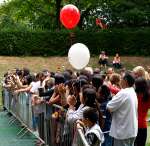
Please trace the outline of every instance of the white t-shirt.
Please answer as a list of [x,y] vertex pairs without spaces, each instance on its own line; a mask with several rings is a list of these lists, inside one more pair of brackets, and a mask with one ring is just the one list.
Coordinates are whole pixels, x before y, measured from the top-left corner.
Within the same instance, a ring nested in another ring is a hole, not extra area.
[[137,110],[138,104],[137,97],[135,91],[133,87],[129,88],[123,89],[119,92],[113,97],[111,101],[108,102],[107,107],[109,109],[112,111],[112,122],[110,131],[110,135],[115,138],[118,139],[124,139],[133,138],[137,136],[138,127]]
[[41,86],[40,83],[42,82],[38,81],[36,82],[31,82],[32,89],[31,87],[30,92],[33,93],[38,93],[38,88],[42,87]]

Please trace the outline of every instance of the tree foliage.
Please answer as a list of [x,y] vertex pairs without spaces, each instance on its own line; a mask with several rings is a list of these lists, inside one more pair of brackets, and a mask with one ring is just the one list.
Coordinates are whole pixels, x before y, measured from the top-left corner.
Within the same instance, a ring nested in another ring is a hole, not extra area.
[[0,29],[7,28],[17,29],[21,28],[40,29],[56,30],[64,27],[60,24],[59,17],[60,9],[65,5],[71,3],[77,6],[81,13],[81,18],[77,28],[81,29],[88,29],[93,30],[99,29],[95,24],[95,19],[98,18],[102,19],[104,23],[105,23],[110,27],[139,27],[149,26],[150,22],[150,0],[113,0],[96,0],[98,1],[88,0],[83,1],[81,0],[35,0],[11,0],[6,2],[0,6]]

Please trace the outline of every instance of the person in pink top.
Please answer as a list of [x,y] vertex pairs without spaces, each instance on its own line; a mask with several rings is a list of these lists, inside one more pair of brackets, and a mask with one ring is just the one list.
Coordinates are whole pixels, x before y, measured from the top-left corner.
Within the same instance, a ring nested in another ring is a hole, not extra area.
[[150,81],[145,81],[147,80],[141,77],[140,77],[136,79],[135,84],[135,89],[138,99],[138,134],[135,141],[135,146],[145,146],[147,137],[147,119],[148,109],[150,109]]

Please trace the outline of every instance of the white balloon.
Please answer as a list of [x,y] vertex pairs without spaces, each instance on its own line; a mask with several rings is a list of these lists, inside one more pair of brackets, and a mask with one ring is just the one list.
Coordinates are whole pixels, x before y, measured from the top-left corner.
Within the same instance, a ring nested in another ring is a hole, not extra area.
[[89,49],[83,44],[81,43],[77,43],[73,45],[72,45],[70,49],[69,48],[68,57],[70,63],[75,69],[79,70],[84,68],[89,63],[90,55]]

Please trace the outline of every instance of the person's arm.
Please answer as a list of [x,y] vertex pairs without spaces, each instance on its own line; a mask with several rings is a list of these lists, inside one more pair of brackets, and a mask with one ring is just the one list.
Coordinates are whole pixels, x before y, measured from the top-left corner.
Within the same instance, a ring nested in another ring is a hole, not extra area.
[[118,88],[113,86],[114,85],[108,85],[109,89],[110,89],[111,93],[116,95],[121,89]]
[[39,92],[39,96],[41,97],[46,96],[52,96],[53,92],[54,94],[54,89],[51,89],[45,92]]
[[50,98],[48,105],[49,103],[49,105],[56,104],[60,101],[60,95],[57,95],[57,96]]
[[15,93],[23,92],[27,92],[31,90],[30,89],[33,87],[30,85],[26,88],[20,89],[15,91]]
[[99,58],[100,60],[102,57],[100,53]]
[[[67,112],[67,121],[71,123],[73,123],[79,119],[82,119],[83,117],[83,113],[85,109],[84,107],[80,108],[82,107],[77,108],[79,109],[77,110],[76,111],[74,106],[69,106],[69,108]],[[80,104],[80,106],[81,106],[81,105]]]
[[107,110],[110,112],[114,112],[119,109],[126,100],[126,97],[122,91],[122,89],[119,93],[118,91],[118,94],[117,94],[112,98],[113,99],[109,101],[107,105]]

